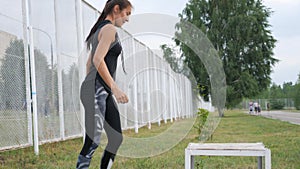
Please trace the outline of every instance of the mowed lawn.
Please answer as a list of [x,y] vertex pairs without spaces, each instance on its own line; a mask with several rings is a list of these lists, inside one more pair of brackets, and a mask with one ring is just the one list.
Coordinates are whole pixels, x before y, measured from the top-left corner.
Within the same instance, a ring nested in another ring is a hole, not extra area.
[[[272,169],[300,169],[300,126],[258,116],[251,116],[239,110],[225,111],[225,116],[220,122],[211,139],[206,142],[231,143],[239,143],[250,142],[248,143],[262,142],[271,150],[272,156]],[[82,138],[71,140],[56,143],[46,144],[40,146],[40,152],[39,156],[34,155],[33,147],[31,147],[15,150],[0,152],[0,168],[6,169],[17,168],[23,169],[27,168],[48,169],[56,168],[63,169],[75,168],[77,157],[82,145]],[[192,129],[186,137],[177,145],[169,151],[157,156],[145,158],[129,158],[117,156],[113,168],[120,169],[157,169],[168,168],[173,169],[184,168],[184,148],[191,142],[198,142],[196,129]],[[251,169],[257,168],[257,157],[215,157],[197,157],[195,161],[197,168],[217,169]],[[148,137],[156,135],[169,128],[173,124],[169,123],[163,124],[159,127],[155,124],[152,125],[152,129],[142,128],[139,130],[139,134],[135,134],[133,130],[124,131],[125,135],[133,137]],[[95,154],[90,168],[99,168],[102,149],[98,148]]]

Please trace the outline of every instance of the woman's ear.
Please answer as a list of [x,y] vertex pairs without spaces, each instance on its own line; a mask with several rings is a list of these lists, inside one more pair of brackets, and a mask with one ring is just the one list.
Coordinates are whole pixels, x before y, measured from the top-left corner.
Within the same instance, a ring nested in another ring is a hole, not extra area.
[[115,5],[113,9],[113,12],[116,13],[120,13],[120,9],[119,5]]

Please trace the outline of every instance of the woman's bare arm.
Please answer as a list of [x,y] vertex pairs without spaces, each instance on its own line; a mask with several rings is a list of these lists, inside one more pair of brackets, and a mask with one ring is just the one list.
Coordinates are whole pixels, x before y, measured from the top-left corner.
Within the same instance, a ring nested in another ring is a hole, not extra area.
[[125,93],[118,88],[109,72],[109,71],[105,62],[104,59],[109,49],[111,43],[115,41],[115,37],[116,31],[115,27],[112,25],[108,24],[103,27],[100,32],[98,36],[98,40],[99,42],[96,50],[94,56],[93,61],[96,68],[102,78],[106,84],[110,87],[118,102],[122,103],[126,103],[128,102],[128,98]]
[[91,67],[91,58],[92,56],[90,52],[86,65],[86,74],[87,76],[89,72]]

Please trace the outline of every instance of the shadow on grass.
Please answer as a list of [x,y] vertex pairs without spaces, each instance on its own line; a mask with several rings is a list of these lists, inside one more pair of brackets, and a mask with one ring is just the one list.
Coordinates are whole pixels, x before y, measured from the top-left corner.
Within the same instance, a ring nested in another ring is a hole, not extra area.
[[225,115],[221,118],[236,118],[249,117],[250,115],[245,113],[241,114],[240,113],[238,114],[223,114]]

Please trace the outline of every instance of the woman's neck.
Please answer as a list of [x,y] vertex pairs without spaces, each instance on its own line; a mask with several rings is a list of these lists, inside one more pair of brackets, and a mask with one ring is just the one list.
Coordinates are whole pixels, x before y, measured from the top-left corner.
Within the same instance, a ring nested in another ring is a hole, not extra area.
[[105,20],[109,20],[114,26],[115,24],[115,20],[113,16],[109,15],[105,18]]

